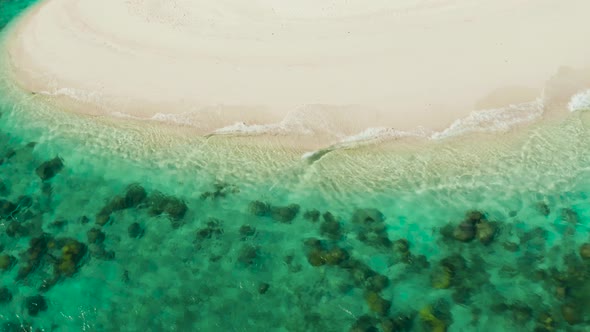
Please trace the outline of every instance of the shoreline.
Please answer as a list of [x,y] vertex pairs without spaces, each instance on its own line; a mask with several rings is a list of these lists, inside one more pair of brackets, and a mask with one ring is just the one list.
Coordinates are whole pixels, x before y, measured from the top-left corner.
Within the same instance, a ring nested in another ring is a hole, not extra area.
[[[359,96],[365,96],[366,103],[354,105],[345,90],[324,90],[333,101],[341,100],[343,104],[317,103],[299,103],[295,95],[287,95],[285,106],[277,102],[273,85],[262,77],[259,90],[270,97],[266,100],[259,94],[256,104],[236,97],[234,88],[227,90],[225,97],[207,102],[197,93],[189,93],[186,86],[204,84],[200,79],[172,81],[167,73],[145,73],[147,68],[132,65],[134,61],[144,60],[153,66],[162,60],[161,65],[173,72],[181,67],[188,72],[196,73],[190,61],[200,64],[201,58],[188,58],[197,46],[191,44],[174,59],[170,47],[180,47],[181,34],[196,28],[190,22],[179,28],[179,39],[168,43],[157,38],[154,43],[162,42],[162,48],[140,44],[148,35],[134,35],[138,42],[127,44],[120,41],[128,35],[115,36],[111,31],[93,30],[87,27],[104,27],[100,17],[88,17],[86,10],[93,6],[85,1],[75,6],[67,0],[52,0],[38,3],[13,23],[3,46],[10,60],[13,77],[25,91],[29,91],[70,112],[97,117],[129,117],[141,120],[153,120],[191,127],[187,131],[200,136],[215,134],[247,134],[294,135],[304,149],[319,149],[337,145],[371,130],[387,130],[398,133],[443,132],[479,110],[508,109],[512,106],[533,101],[550,91],[558,91],[550,100],[566,99],[590,86],[590,75],[557,83],[551,81],[551,76],[560,76],[565,65],[578,65],[583,54],[590,54],[590,47],[582,47],[577,53],[575,63],[562,63],[563,53],[548,41],[542,61],[526,67],[529,77],[520,72],[521,81],[535,88],[515,84],[519,79],[497,80],[498,73],[518,72],[518,67],[477,67],[477,75],[464,68],[458,73],[456,69],[437,66],[437,70],[421,79],[415,68],[405,73],[386,95],[397,100],[382,103],[384,109],[373,108],[380,99],[370,97],[369,89],[390,84],[379,80],[374,71],[368,71],[378,81],[357,90]],[[408,103],[432,104],[441,96],[425,95],[436,86],[445,90],[444,99],[472,105],[454,108],[442,107],[428,111],[403,107]],[[401,18],[394,23],[410,32],[442,9],[426,5],[410,18]],[[468,14],[475,14],[470,6],[461,3],[446,9],[450,14],[434,21],[444,27],[454,27],[453,22]],[[275,63],[287,55],[272,47],[264,50],[255,49],[226,61],[221,68],[244,56],[248,59],[264,59],[263,54],[275,55]],[[312,19],[321,28],[326,28],[325,20],[339,26],[357,26],[366,18],[344,17]],[[151,27],[151,32],[159,31],[170,38],[174,32],[168,25],[154,26],[132,15],[133,30],[138,27]],[[485,94],[478,93],[467,85],[456,86],[455,81],[476,78],[483,82],[489,77]],[[416,81],[413,86],[414,96],[395,99],[393,91],[411,81]],[[553,17],[548,2],[540,4],[531,21]],[[225,31],[220,28],[203,37],[203,45],[213,47],[214,37]],[[290,17],[291,37],[298,34],[302,17]],[[319,66],[312,70],[301,67],[297,72],[313,82]],[[426,77],[436,77],[454,76],[454,80],[432,86]],[[432,55],[429,63],[442,63],[459,54]],[[377,21],[372,28],[387,21],[388,13],[366,14]],[[473,37],[490,17],[483,17],[464,38]],[[493,15],[506,15],[511,6],[502,1]],[[478,54],[491,61],[500,57],[499,53],[486,54],[483,48]],[[228,80],[249,78],[256,82],[256,75],[240,75],[223,77]],[[193,15],[195,8],[179,0],[178,6]],[[424,49],[406,50],[403,56],[416,57]],[[118,16],[123,5],[105,2]],[[208,69],[201,76],[215,78],[220,72]],[[511,9],[518,12],[528,8],[524,0]],[[313,59],[311,51],[300,50],[302,59]],[[385,70],[399,59],[378,63]],[[210,49],[227,55],[235,45],[230,43],[229,49]],[[524,113],[523,120],[512,121],[517,125],[527,122],[532,116]],[[270,27],[276,18],[265,16],[263,23]],[[112,53],[98,45],[103,43],[118,49]],[[292,91],[302,88],[301,82],[287,85]],[[143,88],[144,82],[157,81],[157,87]],[[318,59],[327,57],[329,49],[322,47]],[[570,10],[590,5],[582,2],[575,2]],[[499,32],[498,37],[515,42],[509,35]],[[332,46],[346,46],[338,36]],[[516,49],[506,54],[526,56]],[[288,75],[275,83],[290,83]],[[113,25],[123,22],[124,17],[117,16]],[[453,60],[459,63],[472,59],[459,57]],[[566,35],[568,27],[563,25],[559,33]],[[282,45],[281,41],[271,38],[272,45]],[[376,45],[365,44],[369,50],[376,51]],[[540,73],[550,73],[541,80],[536,79]],[[259,62],[257,67],[243,67],[267,70]],[[260,30],[242,32],[256,35]],[[425,44],[437,42],[430,37]],[[214,90],[222,96],[225,90]],[[287,60],[280,65],[291,66]],[[95,76],[106,71],[109,75]],[[348,48],[352,55],[358,51]],[[98,54],[102,54],[107,60],[102,60]],[[582,74],[590,71],[580,68]],[[170,61],[179,63],[176,67]],[[86,29],[79,28],[85,23]],[[353,62],[362,67],[363,63]]]

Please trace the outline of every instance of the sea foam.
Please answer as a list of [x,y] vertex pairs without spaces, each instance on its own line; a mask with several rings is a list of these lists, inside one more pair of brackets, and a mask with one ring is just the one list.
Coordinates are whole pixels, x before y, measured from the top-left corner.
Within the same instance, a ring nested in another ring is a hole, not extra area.
[[590,110],[590,89],[583,91],[575,94],[570,100],[568,104],[568,111],[573,112],[585,110]]

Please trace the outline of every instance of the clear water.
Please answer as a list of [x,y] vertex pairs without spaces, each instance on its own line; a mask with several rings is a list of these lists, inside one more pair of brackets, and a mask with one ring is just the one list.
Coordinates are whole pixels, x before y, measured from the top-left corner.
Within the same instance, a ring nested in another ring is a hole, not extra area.
[[[8,255],[0,259],[0,285],[13,296],[0,303],[0,330],[81,331],[467,331],[584,331],[589,329],[590,271],[583,244],[589,241],[590,201],[589,112],[577,112],[501,135],[468,136],[433,142],[406,140],[332,151],[313,163],[300,157],[306,152],[282,146],[280,140],[267,138],[266,145],[252,144],[257,138],[190,136],[190,128],[169,128],[157,123],[84,117],[53,109],[36,97],[20,91],[5,73],[0,76],[0,255]],[[0,0],[0,26],[5,24],[33,1]],[[63,160],[63,168],[55,167],[55,173],[38,171],[40,165],[58,156]],[[137,194],[120,201],[132,183]],[[466,215],[475,210],[485,213],[469,221]],[[31,298],[42,295],[47,305]],[[321,213],[315,222],[311,210]],[[141,195],[138,185],[145,189],[147,197]]]

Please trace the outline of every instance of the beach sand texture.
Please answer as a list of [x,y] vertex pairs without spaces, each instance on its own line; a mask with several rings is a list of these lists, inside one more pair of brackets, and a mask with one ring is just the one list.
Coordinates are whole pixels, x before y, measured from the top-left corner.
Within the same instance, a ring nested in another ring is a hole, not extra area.
[[369,5],[362,1],[250,1],[138,0],[130,1],[53,0],[40,2],[14,26],[7,47],[16,79],[26,90],[45,95],[72,111],[95,115],[113,115],[187,122],[199,134],[239,129],[246,125],[270,125],[295,117],[314,133],[331,132],[325,143],[332,142],[335,136],[352,135],[372,126],[412,131],[418,127],[441,130],[475,110],[498,108],[542,98],[548,80],[563,67],[587,68],[590,61],[590,45],[582,40],[590,31],[590,26],[583,24],[590,9],[590,1],[572,0],[565,6],[552,0],[450,1],[372,1]]

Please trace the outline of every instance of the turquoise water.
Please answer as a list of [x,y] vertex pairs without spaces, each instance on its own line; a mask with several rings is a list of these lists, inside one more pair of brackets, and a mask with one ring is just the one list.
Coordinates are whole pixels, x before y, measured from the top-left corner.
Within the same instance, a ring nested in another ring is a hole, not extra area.
[[[588,154],[590,113],[581,111],[499,135],[475,135],[431,142],[405,140],[333,151],[313,163],[300,157],[307,152],[285,147],[271,138],[264,147],[252,143],[255,139],[226,136],[205,138],[185,134],[191,128],[169,128],[159,123],[80,116],[53,109],[36,96],[21,92],[4,73],[0,78],[0,288],[0,330],[86,331],[583,331],[589,328],[590,309],[585,305],[590,299],[588,231],[590,216],[590,158]],[[27,1],[0,0],[1,22],[6,22],[27,6]]]

